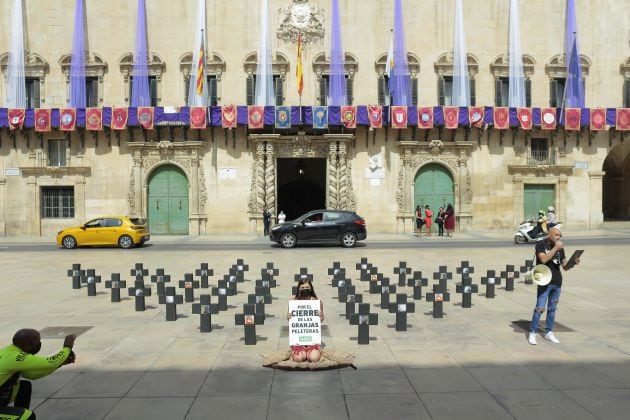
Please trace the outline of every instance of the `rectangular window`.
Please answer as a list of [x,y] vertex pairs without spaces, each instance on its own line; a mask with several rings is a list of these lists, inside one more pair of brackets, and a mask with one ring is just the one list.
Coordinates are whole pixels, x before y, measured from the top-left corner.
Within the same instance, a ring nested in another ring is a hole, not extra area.
[[562,106],[566,81],[565,77],[557,77],[550,80],[550,101],[549,103],[550,107],[554,107],[557,108]]
[[[247,105],[254,105],[256,100],[255,96],[256,92],[256,75],[249,75],[246,80],[246,101]],[[273,74],[273,86],[276,105],[280,106],[283,105],[284,100],[283,91],[283,82],[280,76]]]
[[[150,106],[154,107],[158,106],[158,89],[157,76],[153,75],[147,77],[149,82]],[[129,97],[130,99],[133,91],[133,76],[130,76],[129,85]]]
[[40,82],[39,78],[32,78],[28,77],[25,79],[26,89],[26,108],[40,108]]
[[48,139],[48,166],[53,167],[66,167],[66,157],[67,141],[64,139]]
[[443,76],[438,78],[438,105],[447,106],[451,106],[452,104],[453,76]]
[[377,79],[378,104],[378,105],[382,106],[386,106],[388,103],[388,83],[387,76],[382,76]]
[[42,218],[74,218],[74,187],[42,187],[41,191],[42,201]]
[[208,102],[210,106],[218,106],[218,80],[216,75],[207,75],[207,81],[209,101]]
[[544,138],[532,138],[530,145],[530,164],[551,164],[550,160],[549,145],[548,139]]
[[495,106],[501,107],[505,107],[509,106],[509,77],[500,77],[495,80]]
[[[327,73],[321,76],[319,83],[319,94],[318,101],[320,106],[324,106],[328,105],[328,100],[330,89],[330,77]],[[352,79],[350,79],[348,75],[345,75],[346,85],[346,105],[353,105],[353,88]]]
[[86,103],[87,107],[97,107],[99,102],[98,93],[98,77],[86,77]]
[[626,108],[630,108],[630,79],[626,79],[624,82],[623,89],[623,107]]
[[411,90],[412,102],[412,106],[417,106],[418,104],[418,79],[416,78],[411,78]]

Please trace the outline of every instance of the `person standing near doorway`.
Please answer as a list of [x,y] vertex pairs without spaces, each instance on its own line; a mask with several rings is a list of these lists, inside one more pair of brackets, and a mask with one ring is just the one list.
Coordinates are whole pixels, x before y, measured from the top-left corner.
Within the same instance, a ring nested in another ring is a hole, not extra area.
[[269,235],[270,224],[271,222],[271,214],[267,208],[264,208],[263,213],[264,233],[265,237]]
[[433,214],[429,206],[430,205],[426,205],[424,210],[425,214],[425,224],[427,233],[426,236],[428,237],[432,236],[431,235],[432,220]]
[[444,236],[444,222],[445,212],[443,207],[440,207],[435,221],[438,226],[438,236]]
[[416,237],[420,237],[421,233],[422,226],[424,222],[422,216],[423,216],[422,211],[421,205],[417,205],[416,210],[415,208],[416,224]]
[[445,217],[444,226],[446,230],[447,234],[446,236],[448,237],[452,237],[452,234],[455,228],[455,218],[453,205],[449,203],[445,211]]
[[281,210],[279,214],[278,215],[278,223],[284,223],[286,221],[286,217],[285,213]]

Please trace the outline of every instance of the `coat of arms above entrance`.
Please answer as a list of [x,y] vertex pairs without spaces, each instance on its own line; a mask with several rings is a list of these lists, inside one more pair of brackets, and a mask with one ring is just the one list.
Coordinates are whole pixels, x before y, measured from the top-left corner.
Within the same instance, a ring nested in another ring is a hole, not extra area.
[[322,41],[325,35],[323,9],[318,6],[309,4],[307,0],[293,0],[292,4],[284,9],[279,8],[279,25],[277,31],[277,38],[288,43],[296,43],[298,38],[298,34],[301,34],[301,42],[305,44],[310,44]]

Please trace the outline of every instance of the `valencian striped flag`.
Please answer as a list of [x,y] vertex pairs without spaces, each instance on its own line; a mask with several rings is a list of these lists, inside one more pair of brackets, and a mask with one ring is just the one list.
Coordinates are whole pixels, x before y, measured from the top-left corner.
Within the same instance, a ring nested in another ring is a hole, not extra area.
[[196,80],[196,89],[197,95],[202,96],[204,92],[205,72],[205,64],[204,45],[204,41],[203,32],[202,30],[201,42],[197,67]]
[[301,37],[301,33],[298,33],[297,48],[297,61],[296,70],[297,90],[300,97],[302,96],[303,86],[303,80],[302,57],[302,50]]

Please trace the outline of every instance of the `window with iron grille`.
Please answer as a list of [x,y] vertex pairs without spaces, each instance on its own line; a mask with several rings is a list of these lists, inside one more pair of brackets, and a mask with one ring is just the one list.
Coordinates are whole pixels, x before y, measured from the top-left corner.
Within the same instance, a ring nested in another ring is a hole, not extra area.
[[42,218],[73,218],[75,213],[74,196],[74,187],[42,187],[41,191],[42,203]]
[[64,139],[48,139],[48,166],[53,167],[63,167],[67,165],[66,159],[66,155],[67,141]]

